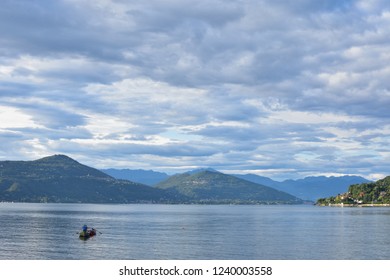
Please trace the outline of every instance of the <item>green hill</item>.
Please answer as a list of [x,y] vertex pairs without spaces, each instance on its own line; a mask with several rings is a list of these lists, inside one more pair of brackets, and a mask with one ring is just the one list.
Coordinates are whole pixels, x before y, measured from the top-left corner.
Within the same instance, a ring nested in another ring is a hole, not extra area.
[[340,194],[336,196],[332,196],[327,198],[322,198],[317,201],[317,205],[341,204],[339,203],[356,205],[361,204],[390,204],[390,176],[375,182],[358,184],[351,185],[346,193]]
[[188,173],[175,175],[156,185],[156,188],[167,190],[173,193],[187,197],[189,202],[200,203],[221,203],[254,204],[293,204],[302,203],[302,200],[284,192],[276,190],[272,188],[251,182],[218,172],[202,171],[194,174]]
[[169,202],[170,198],[167,192],[134,182],[123,180],[118,180],[100,171],[82,164],[64,155],[55,155],[32,161],[0,161],[0,201],[29,202],[65,202],[96,203],[125,203],[148,202]]

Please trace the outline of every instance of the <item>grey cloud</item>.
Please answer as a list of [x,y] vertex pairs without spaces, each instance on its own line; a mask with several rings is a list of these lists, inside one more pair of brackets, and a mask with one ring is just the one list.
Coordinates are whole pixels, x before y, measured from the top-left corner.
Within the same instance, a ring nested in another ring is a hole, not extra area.
[[[137,158],[162,166],[171,159],[170,164],[181,162],[186,165],[207,163],[218,167],[252,169],[261,168],[315,172],[330,170],[369,173],[386,173],[387,135],[390,101],[389,88],[388,21],[389,3],[385,1],[280,1],[130,1],[76,1],[6,1],[0,8],[0,105],[17,107],[44,128],[7,128],[0,138],[16,140],[10,150],[20,156],[35,145],[31,139],[38,139],[48,152],[61,151],[76,155],[88,154],[99,159],[111,156],[124,164],[128,158]],[[330,123],[292,122],[288,118],[278,123],[272,117],[280,110],[297,112],[328,113],[340,116],[340,120]],[[107,144],[83,145],[75,139],[96,140],[87,125],[97,126],[104,116],[122,122],[122,130],[107,131],[99,140],[105,140]],[[169,131],[179,131],[187,141],[153,146],[145,143],[152,137],[169,137]],[[140,79],[161,82],[155,85],[141,84],[142,90],[121,82]],[[339,136],[328,128],[357,132],[352,136]],[[118,144],[118,139],[136,142],[140,144]],[[342,115],[354,120],[342,121]],[[346,151],[340,143],[352,148]],[[264,159],[261,163],[256,156]]]
[[229,125],[208,125],[203,129],[196,132],[197,134],[212,138],[221,138],[229,141],[246,141],[252,144],[257,143],[265,143],[269,141],[276,143],[278,141],[282,141],[286,144],[293,141],[318,142],[322,142],[319,137],[328,138],[334,137],[334,135],[330,133],[322,131],[322,129],[310,125],[302,124],[293,124],[283,123],[279,124],[275,123],[271,124],[263,123],[252,123],[252,124],[244,127]]
[[0,100],[4,100],[6,98],[18,96],[21,97],[26,97],[30,96],[32,91],[34,91],[35,88],[36,90],[36,86],[30,84],[26,84],[13,82],[2,81],[0,85]]
[[64,1],[8,1],[2,4],[0,11],[0,30],[2,46],[2,52],[17,57],[20,53],[39,56],[50,57],[55,57],[67,55],[83,55],[97,58],[109,61],[123,59],[120,49],[120,44],[133,42],[133,37],[121,37],[109,26],[99,24],[99,20],[104,20],[104,16],[111,16],[108,14],[97,14],[98,10],[94,10],[82,3],[79,5],[74,5],[70,2]]
[[28,139],[27,136],[20,131],[16,128],[10,128],[4,131],[0,131],[0,135],[1,143],[9,143],[12,141],[24,139]]
[[207,157],[213,155],[216,151],[214,145],[208,145],[206,146],[202,143],[183,144],[179,143],[170,144],[154,145],[131,143],[110,143],[112,144],[104,143],[100,144],[97,142],[92,148],[90,145],[79,142],[61,140],[56,144],[52,145],[51,148],[65,153],[69,153],[73,154],[78,153],[87,153],[96,156],[102,157],[107,156],[108,158],[113,157],[123,159],[131,156],[150,155],[163,158],[174,158],[187,157],[191,158],[202,157]]
[[190,1],[171,1],[163,3],[159,1],[148,1],[148,3],[143,3],[140,9],[136,7],[128,10],[127,14],[134,18],[140,28],[152,32],[170,32],[179,26],[185,25],[187,30],[191,32],[193,28],[197,29],[197,25],[201,25],[205,23],[211,26],[220,27],[232,21],[239,19],[244,14],[239,3],[224,1],[216,1],[212,3],[213,9],[210,9],[210,3],[205,1],[200,1],[196,2]]
[[37,123],[51,129],[63,129],[63,128],[80,126],[85,124],[85,116],[75,113],[71,112],[65,109],[60,106],[57,107],[55,103],[50,106],[41,104],[19,104],[19,108],[26,113],[32,117],[30,118]]
[[45,1],[36,2],[28,1],[6,1],[0,10],[1,26],[0,31],[2,35],[2,39],[3,43],[20,51],[22,49],[28,53],[32,53],[38,50],[43,51],[48,51],[54,47],[56,51],[64,47],[65,43],[62,39],[61,34],[64,29],[70,23],[67,19],[72,19],[72,16],[66,17],[70,7],[64,7],[61,2]]

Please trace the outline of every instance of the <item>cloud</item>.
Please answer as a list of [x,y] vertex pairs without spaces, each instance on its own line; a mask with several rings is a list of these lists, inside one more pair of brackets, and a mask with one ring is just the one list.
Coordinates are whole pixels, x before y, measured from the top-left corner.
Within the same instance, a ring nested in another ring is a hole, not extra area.
[[387,174],[390,94],[389,76],[390,72],[389,38],[390,4],[385,0],[365,1],[271,1],[177,1],[120,1],[100,0],[26,1],[5,1],[0,9],[0,141],[9,143],[0,148],[0,156],[4,158],[34,158],[53,153],[65,153],[96,166],[158,169],[164,171],[209,166],[226,171],[252,172],[277,178],[319,174]]

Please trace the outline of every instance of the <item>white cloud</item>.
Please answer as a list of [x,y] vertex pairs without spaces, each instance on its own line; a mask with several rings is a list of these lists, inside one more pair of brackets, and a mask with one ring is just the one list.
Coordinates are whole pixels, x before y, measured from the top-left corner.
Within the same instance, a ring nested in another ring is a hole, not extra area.
[[35,128],[41,127],[40,125],[33,121],[31,117],[27,114],[23,113],[22,111],[17,108],[10,107],[6,106],[0,106],[0,128],[5,129],[11,129],[26,128],[30,127]]

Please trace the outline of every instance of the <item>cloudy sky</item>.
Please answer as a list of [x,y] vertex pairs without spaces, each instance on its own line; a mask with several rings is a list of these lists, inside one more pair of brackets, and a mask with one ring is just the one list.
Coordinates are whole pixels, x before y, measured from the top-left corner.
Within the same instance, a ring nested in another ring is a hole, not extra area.
[[377,180],[390,173],[390,2],[386,0],[272,0],[196,0],[4,0],[0,7],[0,160],[31,160],[54,154],[66,154],[85,164],[100,168],[150,169],[172,173],[203,167],[211,167],[227,173],[252,173],[277,179],[298,178],[313,175],[332,175],[355,174]]

